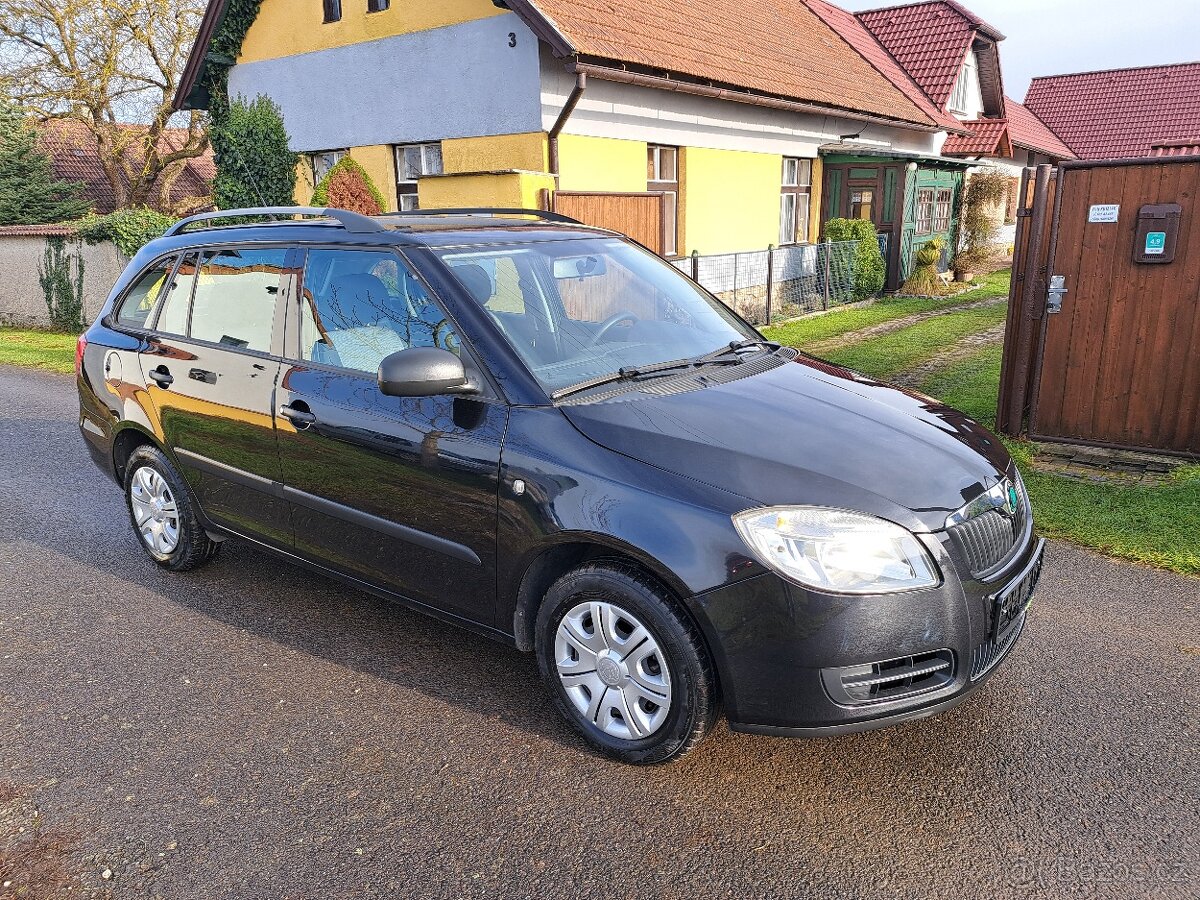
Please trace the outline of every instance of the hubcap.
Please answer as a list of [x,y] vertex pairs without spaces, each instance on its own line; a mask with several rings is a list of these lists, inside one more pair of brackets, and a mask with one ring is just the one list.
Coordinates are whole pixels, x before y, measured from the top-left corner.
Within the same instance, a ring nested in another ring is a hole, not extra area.
[[142,538],[151,549],[160,554],[170,554],[179,544],[179,523],[177,505],[166,480],[153,468],[144,465],[134,473],[130,487],[131,505],[136,526]]
[[621,608],[603,601],[590,601],[575,606],[563,617],[556,632],[554,652],[558,675],[572,703],[585,718],[610,736],[627,740],[639,740],[648,737],[662,726],[670,710],[672,694],[669,670],[659,645],[640,621]]

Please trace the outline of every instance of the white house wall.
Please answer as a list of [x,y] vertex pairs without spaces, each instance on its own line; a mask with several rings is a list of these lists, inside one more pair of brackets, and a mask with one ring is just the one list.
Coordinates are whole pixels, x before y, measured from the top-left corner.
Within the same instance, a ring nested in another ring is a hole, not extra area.
[[[617,138],[683,146],[813,157],[821,145],[838,142],[841,136],[863,132],[857,141],[866,147],[937,155],[946,133],[932,133],[874,125],[835,116],[811,115],[590,78],[584,95],[565,128],[566,133],[594,137]],[[543,58],[541,102],[541,128],[547,130],[554,124],[575,84],[575,76],[563,70],[562,63],[547,56]]]
[[[239,64],[230,70],[230,96],[266,94],[281,107],[293,150],[307,152],[329,149],[537,131],[542,127],[537,41],[514,14],[506,15],[283,58]],[[515,48],[510,46],[509,32],[522,35]]]

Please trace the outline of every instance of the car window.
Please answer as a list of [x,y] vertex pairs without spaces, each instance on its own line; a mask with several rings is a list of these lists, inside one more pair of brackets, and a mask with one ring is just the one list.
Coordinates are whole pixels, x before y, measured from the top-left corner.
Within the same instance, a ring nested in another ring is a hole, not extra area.
[[333,250],[309,250],[306,261],[301,305],[300,352],[302,359],[374,374],[385,356],[411,347],[437,347],[458,353],[461,345],[449,322],[421,284],[397,255],[386,251]]
[[173,285],[168,285],[168,280],[177,258],[173,256],[157,262],[138,278],[129,291],[121,305],[117,318],[120,324],[136,328],[144,328],[159,301],[170,292]]
[[168,334],[186,335],[187,329],[188,317],[198,260],[198,252],[188,252],[176,272],[174,285],[164,301],[154,330]]
[[258,249],[225,249],[206,251],[196,274],[188,334],[193,338],[233,348],[270,352],[277,299],[287,251],[282,248]]
[[659,257],[616,237],[503,244],[479,249],[452,248],[435,252],[469,295],[486,310],[541,384],[551,392],[624,370],[711,353],[734,341],[753,339],[757,335],[716,300]]

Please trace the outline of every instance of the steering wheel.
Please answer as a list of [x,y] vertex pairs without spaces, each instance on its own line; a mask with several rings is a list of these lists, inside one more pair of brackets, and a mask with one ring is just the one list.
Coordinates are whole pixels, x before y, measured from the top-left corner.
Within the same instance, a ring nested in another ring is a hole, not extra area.
[[629,311],[623,311],[615,314],[606,319],[600,326],[588,345],[590,347],[594,347],[599,344],[602,340],[613,327],[624,321],[628,321],[635,324],[641,320],[638,317]]

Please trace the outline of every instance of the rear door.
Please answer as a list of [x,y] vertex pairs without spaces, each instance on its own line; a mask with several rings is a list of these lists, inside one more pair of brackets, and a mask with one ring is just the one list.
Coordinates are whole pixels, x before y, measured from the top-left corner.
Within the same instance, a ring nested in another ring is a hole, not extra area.
[[494,617],[498,469],[508,407],[493,395],[399,398],[382,395],[377,384],[377,369],[384,356],[406,348],[435,346],[465,355],[454,326],[398,255],[390,250],[311,249],[307,254],[302,292],[290,307],[290,333],[296,335],[281,377],[277,403],[280,452],[286,496],[291,501],[297,551],[332,568],[430,606],[490,626]]
[[158,313],[148,350],[142,356],[142,370],[162,426],[163,435],[206,514],[215,522],[276,546],[291,548],[293,541],[288,505],[281,496],[279,457],[273,419],[274,399],[284,337],[281,292],[286,293],[292,273],[287,267],[287,249],[226,247],[186,254],[177,272],[175,286]]

